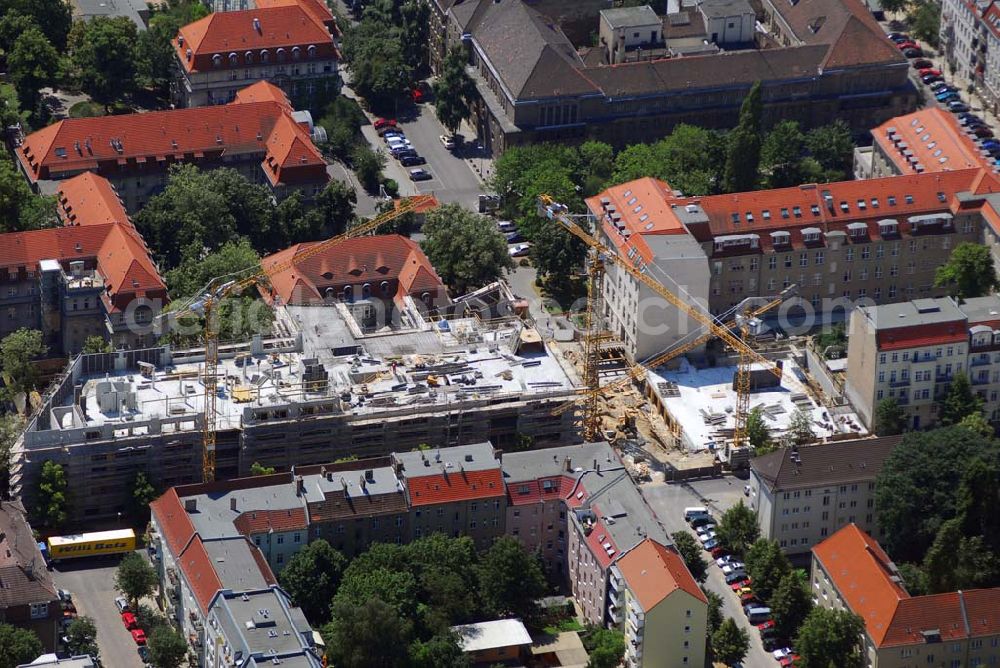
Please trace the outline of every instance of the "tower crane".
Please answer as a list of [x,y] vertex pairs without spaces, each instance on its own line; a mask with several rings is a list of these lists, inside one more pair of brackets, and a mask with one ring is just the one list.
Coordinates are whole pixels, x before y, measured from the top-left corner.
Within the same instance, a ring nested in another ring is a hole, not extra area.
[[381,226],[408,213],[434,205],[432,199],[418,196],[401,200],[396,207],[356,226],[339,235],[333,236],[302,251],[292,258],[265,268],[259,267],[212,279],[199,294],[168,315],[175,319],[191,316],[204,318],[204,325],[202,333],[205,349],[205,364],[203,380],[204,392],[203,446],[202,453],[204,482],[214,481],[216,469],[216,404],[218,389],[219,338],[219,304],[227,297],[240,294],[248,288],[266,285],[269,278],[288,269],[298,262],[326,251],[352,238],[366,235],[377,230]]
[[638,269],[616,252],[593,237],[570,218],[566,206],[556,202],[549,196],[544,194],[539,197],[539,215],[559,223],[562,227],[585,243],[606,264],[610,261],[628,273],[687,316],[705,326],[713,336],[718,337],[739,355],[735,383],[737,399],[732,447],[737,449],[744,446],[746,439],[746,421],[749,408],[751,384],[751,365],[757,362],[780,380],[783,374],[782,368],[756,351],[743,340],[749,329],[749,320],[739,325],[741,332],[738,337],[726,326],[718,324],[714,317],[695,304],[690,304],[646,273],[645,269]]

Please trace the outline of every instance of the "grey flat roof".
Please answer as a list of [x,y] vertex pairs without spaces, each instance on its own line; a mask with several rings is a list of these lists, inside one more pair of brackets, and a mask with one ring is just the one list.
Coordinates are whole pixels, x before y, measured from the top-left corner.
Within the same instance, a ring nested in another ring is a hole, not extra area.
[[992,295],[987,296],[967,299],[958,307],[967,317],[970,324],[992,321],[1000,319],[1000,296]]
[[747,0],[705,0],[699,7],[702,13],[709,18],[724,18],[738,15],[751,14],[755,13],[752,7]]
[[440,473],[440,465],[457,470],[461,467],[468,471],[479,471],[499,468],[500,464],[495,457],[492,444],[486,442],[482,443],[444,448],[434,448],[422,451],[397,453],[393,454],[393,459],[403,465],[402,477],[412,477]]
[[[242,651],[244,657],[259,654],[269,661],[271,657],[279,657],[285,663],[284,656],[303,655],[311,645],[312,631],[298,609],[290,609],[285,596],[275,589],[251,593],[227,595],[218,599],[213,607],[234,652]],[[309,666],[318,665],[314,663],[303,663]]]
[[270,584],[264,577],[257,562],[253,556],[252,549],[246,538],[241,537],[219,540],[204,540],[203,544],[224,589],[231,589],[235,591],[240,591],[266,589]]
[[659,26],[662,20],[648,4],[640,7],[626,7],[601,10],[600,14],[614,29],[621,28],[655,25]]
[[[647,537],[668,546],[673,544],[654,512],[646,503],[626,470],[622,468],[617,470],[585,473],[582,477],[582,484],[586,492],[582,501],[593,510],[601,518],[604,529],[613,539],[619,554],[625,553]],[[604,520],[609,516],[613,517],[613,523]]]
[[22,664],[16,668],[33,668],[41,666],[57,666],[60,668],[94,668],[96,665],[93,659],[88,655],[79,655],[64,659],[60,659],[54,654],[46,654],[39,657],[29,664]]
[[[294,484],[283,483],[269,486],[198,494],[184,496],[182,500],[195,499],[197,506],[196,511],[186,513],[203,539],[241,536],[233,523],[243,512],[278,510],[286,510],[306,507],[303,498],[296,495]],[[236,500],[236,510],[232,509],[232,499]]]
[[146,26],[140,12],[148,11],[145,3],[131,0],[72,0],[74,18],[86,20],[97,16],[118,17],[125,17],[132,21],[140,31],[145,30]]
[[[305,489],[304,499],[309,503],[323,502],[326,493],[343,491],[346,484],[348,496],[376,495],[402,492],[402,483],[396,476],[392,466],[361,468],[344,471],[331,471],[327,477],[318,474],[302,475]],[[360,482],[366,476],[366,471],[371,471],[370,479],[365,480],[364,490]]]
[[873,306],[861,307],[866,315],[878,330],[965,320],[966,316],[951,298],[943,297],[942,298],[924,299]]
[[563,473],[570,474],[566,469],[567,465],[574,469],[582,469],[571,474],[577,475],[584,469],[594,468],[595,459],[605,468],[623,466],[617,454],[606,442],[596,442],[577,445],[509,453],[503,454],[502,465],[504,480],[508,484],[559,475]]

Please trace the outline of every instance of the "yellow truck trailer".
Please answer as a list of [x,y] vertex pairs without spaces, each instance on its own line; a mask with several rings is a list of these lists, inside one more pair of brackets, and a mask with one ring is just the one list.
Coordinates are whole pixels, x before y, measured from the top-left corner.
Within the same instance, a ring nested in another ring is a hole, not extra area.
[[130,529],[124,529],[63,536],[52,536],[47,539],[47,558],[51,561],[80,557],[106,555],[130,552],[136,548],[136,537],[134,531]]

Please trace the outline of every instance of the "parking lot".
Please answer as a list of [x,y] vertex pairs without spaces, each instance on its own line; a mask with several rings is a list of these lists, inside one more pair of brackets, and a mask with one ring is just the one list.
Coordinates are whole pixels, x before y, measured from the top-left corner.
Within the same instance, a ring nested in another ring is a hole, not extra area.
[[115,597],[119,595],[114,586],[115,571],[120,560],[118,556],[108,557],[94,557],[65,561],[54,565],[52,572],[55,585],[70,592],[79,615],[92,617],[97,629],[97,639],[102,665],[108,668],[142,668],[143,664],[137,652],[137,646],[123,624],[114,603]]
[[[743,492],[745,480],[731,476],[725,477],[671,484],[656,482],[643,484],[640,489],[669,534],[679,531],[686,531],[696,536],[683,517],[685,507],[706,506],[717,520],[726,510],[745,498]],[[725,582],[721,569],[710,563],[708,578],[704,584],[705,588],[721,596],[723,601],[723,616],[732,618],[749,634],[751,643],[750,650],[742,664],[743,668],[774,668],[779,665],[770,654],[764,650],[758,631],[749,624],[736,595]],[[706,560],[712,561],[709,553],[704,552]]]

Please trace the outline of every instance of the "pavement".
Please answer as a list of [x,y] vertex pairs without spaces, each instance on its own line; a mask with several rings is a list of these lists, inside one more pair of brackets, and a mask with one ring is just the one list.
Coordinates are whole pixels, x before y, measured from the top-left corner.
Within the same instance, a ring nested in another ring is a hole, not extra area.
[[[674,483],[652,482],[641,485],[640,490],[670,535],[678,531],[686,531],[696,536],[683,518],[683,508],[693,506],[706,506],[717,519],[726,510],[745,498],[743,494],[744,480],[731,476],[691,481],[684,483]],[[749,624],[737,597],[726,584],[720,569],[715,565],[706,551],[704,555],[709,562],[708,577],[703,586],[721,596],[723,601],[723,615],[734,619],[739,626],[746,630],[750,638],[750,650],[741,664],[744,668],[775,668],[777,664],[773,657],[763,649],[758,631]]]
[[[56,587],[69,590],[79,615],[92,617],[97,629],[97,640],[102,665],[107,668],[144,668],[137,651],[137,646],[123,624],[113,601],[119,594],[114,587],[115,572],[121,557],[92,557],[66,561],[54,565],[52,573]],[[146,555],[144,550],[139,550],[140,554]]]

